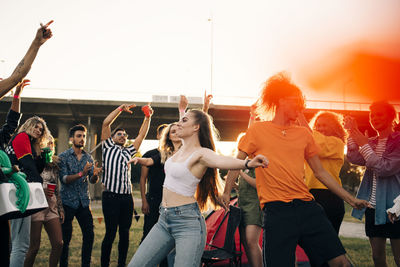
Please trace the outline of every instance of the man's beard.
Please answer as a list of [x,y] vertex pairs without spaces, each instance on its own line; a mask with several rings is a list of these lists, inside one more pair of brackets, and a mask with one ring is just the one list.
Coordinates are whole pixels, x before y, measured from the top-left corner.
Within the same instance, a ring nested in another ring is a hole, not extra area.
[[79,148],[85,147],[84,146],[84,144],[76,143],[74,143],[74,147]]

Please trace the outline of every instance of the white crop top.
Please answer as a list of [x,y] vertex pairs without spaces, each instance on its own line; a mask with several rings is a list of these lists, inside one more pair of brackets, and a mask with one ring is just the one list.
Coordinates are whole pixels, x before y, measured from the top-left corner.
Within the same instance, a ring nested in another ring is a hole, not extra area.
[[190,197],[194,196],[195,192],[196,192],[197,186],[200,181],[200,179],[194,176],[190,171],[187,165],[189,161],[193,154],[192,153],[185,161],[181,162],[174,162],[171,160],[172,158],[167,159],[164,165],[165,174],[165,178],[163,187],[164,187],[176,193],[180,194],[184,196]]

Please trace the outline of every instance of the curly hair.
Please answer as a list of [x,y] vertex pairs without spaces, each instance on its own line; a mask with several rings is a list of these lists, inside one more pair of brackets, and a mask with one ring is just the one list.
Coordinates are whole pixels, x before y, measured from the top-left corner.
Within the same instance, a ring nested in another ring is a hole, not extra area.
[[256,112],[258,116],[262,119],[266,120],[270,120],[274,115],[279,104],[279,100],[280,100],[286,97],[294,96],[298,97],[300,102],[298,105],[305,106],[305,102],[304,97],[300,89],[292,82],[288,73],[284,72],[279,72],[268,79],[264,84],[262,89],[261,94],[257,102],[257,107]]
[[324,118],[329,120],[331,126],[333,126],[334,130],[334,136],[340,139],[341,139],[344,143],[347,138],[347,131],[344,129],[343,124],[343,115],[334,112],[328,111],[320,111],[314,115],[310,122],[310,127],[314,130],[316,130],[316,123],[319,118]]
[[37,139],[33,142],[41,148],[47,145],[48,139],[51,134],[48,128],[46,123],[43,118],[37,116],[33,116],[25,121],[24,124],[22,124],[17,133],[25,132],[32,138],[34,127],[35,129],[36,125],[41,124],[43,128],[43,129],[41,136]]

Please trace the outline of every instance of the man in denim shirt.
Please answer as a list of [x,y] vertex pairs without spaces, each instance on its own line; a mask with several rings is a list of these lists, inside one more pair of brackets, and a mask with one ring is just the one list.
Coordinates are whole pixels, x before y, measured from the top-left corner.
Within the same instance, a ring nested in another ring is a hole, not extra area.
[[81,228],[83,236],[81,266],[90,266],[92,248],[94,239],[93,224],[93,219],[89,205],[90,201],[88,189],[88,180],[92,183],[98,182],[98,176],[101,170],[97,165],[93,168],[93,157],[82,149],[86,142],[86,135],[87,131],[85,126],[81,125],[76,125],[70,129],[69,135],[72,142],[72,147],[59,155],[60,159],[60,172],[61,188],[60,193],[63,204],[65,215],[65,219],[62,225],[63,242],[64,242],[62,253],[60,260],[60,267],[68,266],[68,259],[69,245],[72,234],[72,221],[75,216]]

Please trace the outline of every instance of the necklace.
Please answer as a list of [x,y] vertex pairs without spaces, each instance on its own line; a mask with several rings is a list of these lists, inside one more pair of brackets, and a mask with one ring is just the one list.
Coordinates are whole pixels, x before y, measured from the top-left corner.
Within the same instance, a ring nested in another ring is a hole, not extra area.
[[286,136],[286,130],[282,130],[281,132],[283,136]]

